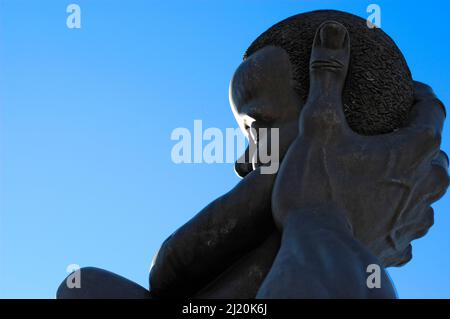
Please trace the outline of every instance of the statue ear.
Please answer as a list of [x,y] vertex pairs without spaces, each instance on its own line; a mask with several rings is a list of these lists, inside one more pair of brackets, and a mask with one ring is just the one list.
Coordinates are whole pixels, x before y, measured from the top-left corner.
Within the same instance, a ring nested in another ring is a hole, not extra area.
[[245,151],[238,159],[235,163],[234,168],[234,169],[236,173],[239,177],[243,178],[251,172],[253,171],[253,167],[251,161],[249,157],[249,146],[248,146]]

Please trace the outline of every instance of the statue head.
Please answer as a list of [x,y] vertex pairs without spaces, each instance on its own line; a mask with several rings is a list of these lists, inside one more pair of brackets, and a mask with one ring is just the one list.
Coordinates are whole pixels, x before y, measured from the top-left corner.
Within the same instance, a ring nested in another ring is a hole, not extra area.
[[[277,23],[259,36],[246,51],[243,62],[236,71],[230,85],[230,100],[234,114],[241,128],[252,142],[257,140],[248,132],[252,122],[255,128],[264,127],[278,127],[282,130],[281,124],[296,119],[307,97],[309,88],[309,62],[312,44],[316,30],[325,21],[332,20],[343,24],[349,32],[351,40],[351,59],[343,95],[344,112],[349,125],[355,132],[364,135],[372,135],[392,132],[404,124],[413,101],[413,82],[411,74],[403,55],[391,38],[379,28],[368,28],[366,20],[348,13],[331,10],[321,10],[296,15]],[[236,171],[242,177],[256,166],[248,163],[236,164]],[[288,134],[280,130],[280,159],[283,155],[283,133]]]

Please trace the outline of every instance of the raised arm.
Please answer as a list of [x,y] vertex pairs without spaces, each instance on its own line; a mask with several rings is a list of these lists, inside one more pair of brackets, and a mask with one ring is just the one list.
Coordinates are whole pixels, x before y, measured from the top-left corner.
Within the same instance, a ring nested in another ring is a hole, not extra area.
[[[411,241],[424,235],[432,223],[433,215],[430,205],[444,194],[449,184],[448,161],[440,148],[440,135],[445,114],[440,102],[429,98],[432,94],[416,83],[416,102],[412,109],[409,125],[393,133],[376,136],[359,136],[348,127],[343,111],[341,95],[348,67],[350,50],[350,37],[345,27],[336,22],[329,22],[322,25],[317,32],[311,56],[310,69],[311,84],[308,100],[300,116],[298,136],[290,147],[281,165],[274,187],[272,201],[274,219],[283,236],[280,249],[273,266],[259,292],[258,297],[291,298],[364,298],[377,297],[388,298],[396,296],[382,267],[402,265],[411,259]],[[371,290],[367,285],[367,267],[372,264],[380,266],[382,288]]]

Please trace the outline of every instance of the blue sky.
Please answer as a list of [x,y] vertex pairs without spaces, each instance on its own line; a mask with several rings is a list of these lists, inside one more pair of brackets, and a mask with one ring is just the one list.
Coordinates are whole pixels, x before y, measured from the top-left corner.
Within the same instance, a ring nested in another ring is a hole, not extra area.
[[[295,14],[316,9],[338,9],[366,17],[366,7],[373,2],[381,6],[382,27],[396,42],[403,52],[416,79],[430,84],[444,103],[450,105],[449,77],[450,63],[450,44],[447,30],[450,7],[449,1],[315,0],[188,0],[180,1],[42,0],[38,1],[0,0],[0,298],[53,298],[69,264],[101,267],[118,273],[147,287],[149,266],[154,253],[165,238],[207,204],[237,183],[231,164],[173,164],[170,155],[174,142],[169,139],[172,129],[179,127],[192,128],[194,119],[202,119],[204,127],[236,127],[228,102],[228,83],[246,48],[259,34],[278,21]],[[414,242],[414,260],[403,268],[389,270],[401,298],[450,298],[450,196],[445,196],[435,207],[435,225],[426,237]],[[81,8],[82,29],[67,29],[66,24],[66,6],[76,2]],[[449,151],[450,133],[447,125],[443,135],[443,149]]]

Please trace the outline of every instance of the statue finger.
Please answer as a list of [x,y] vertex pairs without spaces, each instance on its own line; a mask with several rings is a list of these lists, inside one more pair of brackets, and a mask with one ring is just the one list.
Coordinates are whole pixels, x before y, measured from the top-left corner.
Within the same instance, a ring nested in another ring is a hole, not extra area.
[[405,155],[411,159],[416,159],[419,155],[419,160],[432,156],[439,150],[441,142],[441,135],[446,114],[443,103],[436,97],[430,87],[419,82],[415,82],[415,102],[411,109],[409,119],[406,126],[391,134],[392,138],[400,140],[400,145],[404,145],[406,149]]
[[329,21],[322,24],[317,30],[312,48],[310,63],[310,86],[308,98],[301,115],[300,120],[300,133],[310,132],[312,136],[330,136],[339,131],[351,132],[346,120],[343,109],[342,98],[343,89],[348,70],[350,58],[350,37],[346,28],[337,22]]
[[446,110],[444,105],[436,96],[432,88],[426,84],[423,83],[418,81],[414,81],[414,98],[416,103],[420,101],[423,101],[436,102],[436,105],[440,107],[444,113],[444,118],[446,115]]

